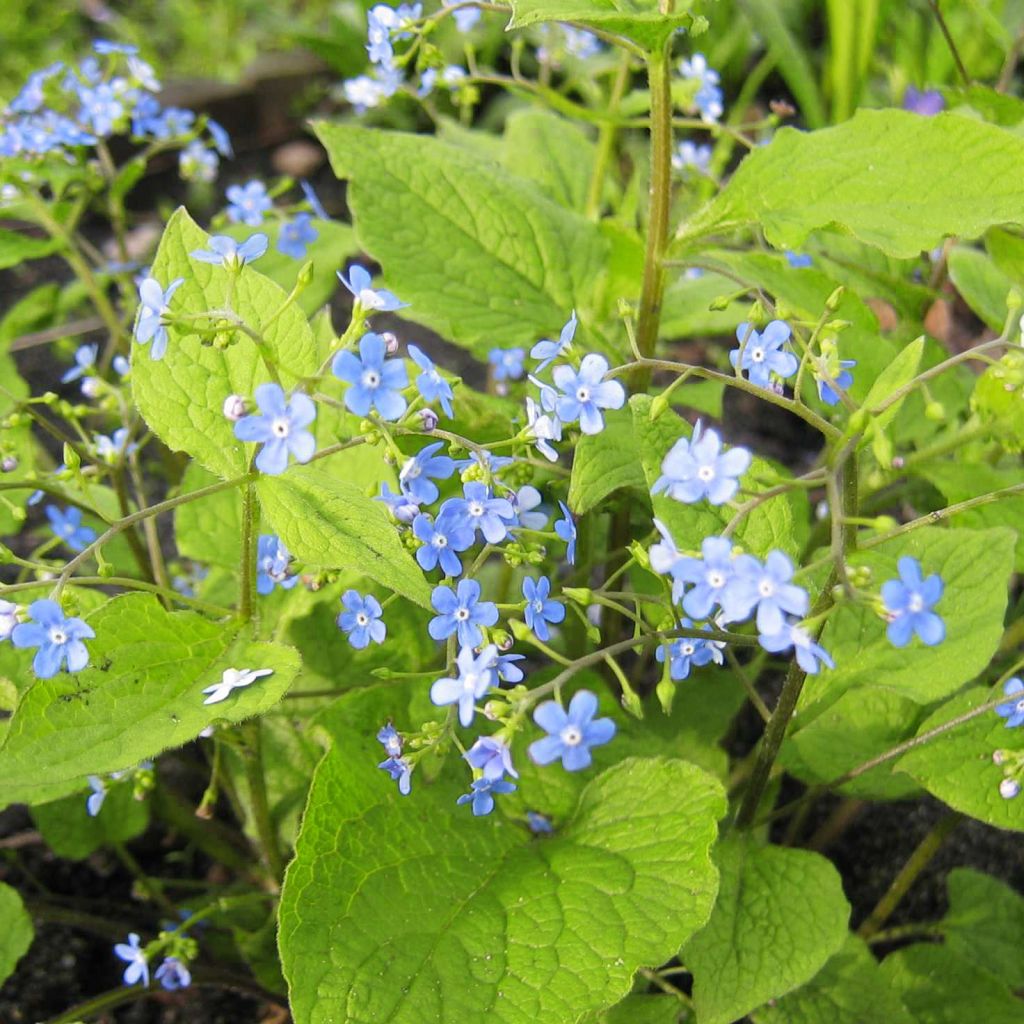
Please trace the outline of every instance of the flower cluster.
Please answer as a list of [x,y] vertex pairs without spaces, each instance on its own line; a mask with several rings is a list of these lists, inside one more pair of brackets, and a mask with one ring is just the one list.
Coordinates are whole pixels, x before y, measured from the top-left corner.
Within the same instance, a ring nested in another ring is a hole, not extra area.
[[719,73],[708,65],[706,57],[700,53],[696,53],[691,58],[681,61],[679,69],[684,80],[697,83],[697,90],[693,101],[703,121],[709,124],[717,124],[724,113],[723,95],[720,85]]

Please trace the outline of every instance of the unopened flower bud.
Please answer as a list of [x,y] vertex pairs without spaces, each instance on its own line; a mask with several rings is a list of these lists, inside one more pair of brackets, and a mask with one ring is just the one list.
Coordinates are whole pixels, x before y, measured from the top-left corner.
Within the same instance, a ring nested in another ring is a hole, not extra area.
[[490,629],[489,638],[501,651],[508,651],[513,645],[513,637],[509,632],[503,629]]
[[236,422],[245,416],[247,411],[247,402],[244,396],[234,394],[230,394],[224,401],[222,409],[224,417],[232,422]]
[[95,399],[98,395],[100,391],[100,380],[95,377],[87,377],[83,379],[81,386],[81,392],[86,398]]
[[1020,792],[1020,785],[1015,779],[1007,778],[1000,783],[999,790],[1001,796],[1005,799],[1014,799]]
[[842,301],[845,291],[844,286],[838,286],[830,295],[826,301],[825,306],[829,311],[833,312],[838,309]]
[[381,333],[381,337],[385,342],[387,355],[394,355],[398,352],[399,344],[398,339],[394,333],[385,331]]
[[994,764],[1001,765],[1006,761],[1006,752],[1000,748],[992,752],[992,760]]
[[427,408],[423,408],[418,414],[421,421],[421,426],[424,431],[433,431],[438,426],[439,418],[434,410]]
[[891,460],[891,468],[895,470],[900,470],[904,467],[905,463],[904,457],[896,455]]
[[942,403],[935,401],[931,401],[926,404],[925,411],[926,418],[938,422],[943,420],[946,416],[946,412]]
[[0,469],[4,473],[8,473],[12,472],[18,468],[19,462],[18,458],[14,454],[3,457],[4,458],[0,462]]

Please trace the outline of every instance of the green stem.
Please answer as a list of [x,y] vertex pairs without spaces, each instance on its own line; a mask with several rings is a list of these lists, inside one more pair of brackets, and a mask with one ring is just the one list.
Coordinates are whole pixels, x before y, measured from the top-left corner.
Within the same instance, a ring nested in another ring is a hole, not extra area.
[[83,1020],[95,1018],[104,1011],[154,995],[156,991],[138,986],[127,987],[121,986],[93,998],[80,1003],[62,1014],[49,1019],[45,1024],[77,1024]]
[[154,813],[215,861],[245,876],[253,874],[254,865],[250,858],[232,841],[225,837],[234,835],[227,827],[211,820],[197,818],[190,807],[175,794],[161,785],[151,792],[150,798]]
[[[585,215],[589,220],[596,221],[600,218],[606,175],[614,151],[618,130],[617,125],[613,121],[603,123],[600,127],[592,172],[585,205]],[[629,79],[632,62],[629,53],[622,53],[609,96],[608,110],[613,116],[617,113]]]
[[239,572],[239,616],[244,623],[251,620],[255,605],[256,587],[256,548],[258,541],[256,526],[256,508],[255,487],[251,483],[246,486],[243,498],[242,521],[242,539]]
[[285,864],[274,825],[271,818],[262,758],[261,720],[257,719],[245,724],[244,729],[248,749],[244,755],[246,777],[253,820],[267,866],[274,880],[279,884],[283,879]]
[[[74,577],[74,584],[81,586],[112,586],[151,593],[167,600],[196,610],[217,618],[222,618],[232,614],[231,610],[193,598],[187,597],[170,588],[164,588],[148,582],[125,577],[90,576],[92,577]],[[41,579],[0,586],[0,594],[6,595],[34,589],[49,587],[53,584],[51,579]]]

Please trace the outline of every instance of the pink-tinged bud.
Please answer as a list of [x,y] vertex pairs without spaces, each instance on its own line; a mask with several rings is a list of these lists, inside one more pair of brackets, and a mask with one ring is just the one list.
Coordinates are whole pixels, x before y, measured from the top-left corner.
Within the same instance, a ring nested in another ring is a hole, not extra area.
[[394,355],[398,352],[399,344],[397,337],[393,332],[381,332],[381,336],[385,342],[386,348],[386,354],[390,356]]
[[1000,783],[999,790],[1001,796],[1005,799],[1014,799],[1020,792],[1020,785],[1015,779],[1007,778]]
[[98,378],[92,377],[87,377],[83,379],[81,386],[81,392],[83,396],[90,399],[94,399],[98,396],[100,388],[100,382]]
[[894,456],[891,462],[892,469],[899,470],[903,468],[905,464],[904,457],[900,456]]
[[1005,751],[998,749],[992,752],[992,760],[995,765],[1002,765],[1005,761]]
[[18,468],[19,462],[18,458],[14,455],[9,455],[4,457],[0,463],[0,469],[4,473],[8,473],[12,472]]
[[247,413],[247,400],[241,395],[232,394],[227,397],[223,404],[223,415],[230,421],[235,422],[244,417]]
[[422,429],[426,431],[433,431],[438,426],[439,418],[434,410],[427,408],[423,408],[418,414],[421,421]]

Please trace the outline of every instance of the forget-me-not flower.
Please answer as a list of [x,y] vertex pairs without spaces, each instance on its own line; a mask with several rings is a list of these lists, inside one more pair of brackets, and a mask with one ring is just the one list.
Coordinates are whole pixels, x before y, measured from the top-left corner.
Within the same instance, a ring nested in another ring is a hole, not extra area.
[[671,158],[672,167],[678,171],[684,171],[691,168],[695,169],[702,173],[708,173],[713,153],[711,145],[705,144],[697,144],[689,140],[680,143]]
[[96,539],[96,532],[89,527],[82,525],[82,511],[78,508],[73,506],[63,510],[57,506],[49,505],[45,509],[53,533],[65,543],[72,551],[79,552],[83,550]]
[[416,385],[420,394],[426,402],[439,402],[446,416],[450,418],[453,416],[452,403],[453,393],[451,384],[443,378],[436,368],[432,360],[415,345],[409,344],[407,348],[408,354],[420,369],[420,373],[416,376]]
[[448,456],[436,454],[445,442],[439,441],[426,446],[404,463],[399,475],[399,483],[402,491],[420,504],[432,504],[439,497],[439,490],[433,479],[448,479],[455,472],[455,461]]
[[484,816],[490,814],[495,805],[493,794],[504,794],[512,792],[517,789],[516,785],[506,780],[490,778],[485,776],[475,779],[471,784],[471,792],[460,796],[457,800],[457,804],[462,805],[471,801],[473,816]]
[[352,647],[359,649],[367,647],[371,640],[378,644],[383,644],[386,634],[386,627],[381,618],[383,609],[377,599],[371,595],[363,596],[353,589],[349,589],[342,595],[341,600],[345,610],[337,616],[337,626],[345,632]]
[[405,307],[409,304],[401,302],[391,291],[371,288],[372,277],[368,271],[359,264],[352,264],[347,277],[340,271],[336,273],[342,283],[363,309],[378,312],[391,312]]
[[61,378],[61,383],[68,383],[80,378],[92,369],[98,354],[98,344],[86,344],[78,347],[75,354],[75,365],[64,373]]
[[442,515],[451,516],[462,525],[467,526],[475,532],[479,530],[489,544],[498,544],[507,537],[509,528],[515,520],[515,512],[511,503],[508,499],[494,497],[486,484],[478,481],[472,481],[464,485],[463,492],[465,497],[448,499],[442,506]]
[[920,563],[915,558],[905,555],[900,558],[897,564],[900,579],[886,581],[881,588],[881,595],[888,617],[887,637],[895,647],[905,647],[915,632],[926,646],[934,646],[944,641],[946,630],[942,618],[931,610],[941,597],[944,589],[943,581],[938,574],[933,574],[926,579],[922,578]]
[[312,226],[312,219],[309,213],[302,212],[295,215],[293,219],[283,224],[279,232],[276,245],[279,252],[291,258],[298,260],[305,258],[308,246],[318,238],[318,230]]
[[518,773],[513,766],[511,758],[511,751],[506,743],[494,737],[479,737],[473,745],[463,756],[470,765],[483,773],[484,778],[499,779],[506,773],[513,777],[518,777]]
[[219,235],[211,236],[208,249],[200,249],[190,252],[191,257],[205,263],[222,266],[229,271],[236,271],[265,254],[268,244],[268,237],[262,233],[255,233],[242,243],[228,236]]
[[684,571],[690,568],[685,556],[679,551],[667,527],[655,517],[653,524],[663,539],[651,546],[648,553],[651,568],[658,574],[671,576],[673,581],[672,598],[673,602],[679,602],[682,598],[688,578]]
[[387,754],[391,757],[397,757],[401,756],[403,749],[403,741],[401,736],[391,722],[387,722],[378,732],[376,738],[383,746]]
[[[839,360],[837,366],[839,373],[835,374],[830,373],[836,386],[842,391],[846,391],[853,383],[853,377],[849,370],[857,365],[857,360]],[[837,405],[840,400],[840,396],[834,388],[822,377],[816,374],[816,379],[819,397],[822,401],[831,406]]]
[[550,636],[549,623],[556,624],[563,622],[566,613],[565,606],[549,597],[551,585],[550,580],[547,576],[542,576],[535,582],[530,576],[523,579],[522,590],[526,603],[524,610],[524,617],[526,624],[541,641],[547,641]]
[[561,423],[558,417],[542,411],[541,407],[528,395],[526,399],[527,421],[527,430],[539,452],[552,462],[558,461],[558,452],[551,446],[550,441],[561,441]]
[[227,188],[226,195],[229,202],[226,213],[230,221],[244,223],[251,226],[258,226],[262,223],[265,213],[272,207],[272,201],[268,195],[265,185],[260,180],[252,180],[243,185],[232,185]]
[[191,982],[191,975],[186,965],[175,957],[166,957],[156,970],[154,976],[166,990],[173,991],[187,988]]
[[575,310],[573,310],[569,319],[561,329],[558,341],[544,339],[536,343],[529,352],[532,359],[540,360],[535,372],[540,373],[555,359],[567,355],[572,349],[572,344],[578,324]]
[[456,590],[445,586],[438,586],[433,589],[431,601],[434,608],[438,613],[428,624],[428,632],[435,640],[442,640],[456,633],[461,647],[474,648],[483,642],[482,626],[494,626],[499,616],[497,606],[492,602],[480,600],[481,586],[476,580],[464,579],[459,581]]
[[719,83],[720,79],[718,72],[709,67],[705,56],[701,53],[695,53],[692,58],[681,60],[680,71],[684,79],[699,81],[699,87],[695,97],[695,102],[703,120],[708,123],[716,123],[721,117],[724,111],[723,96]]
[[140,936],[136,933],[130,933],[128,937],[128,943],[119,943],[114,946],[114,954],[128,965],[123,974],[123,984],[130,986],[140,981],[145,986],[149,986],[149,970],[145,952],[140,946]]
[[374,499],[385,503],[396,520],[403,523],[412,523],[420,513],[419,503],[412,497],[402,492],[392,492],[387,482],[381,482],[381,493]]
[[463,646],[456,659],[459,677],[438,679],[432,685],[429,698],[437,707],[458,703],[460,723],[466,728],[471,724],[475,713],[475,703],[492,687],[497,685],[496,671],[497,647],[489,643],[475,658],[472,647]]
[[834,662],[826,650],[814,641],[809,632],[797,623],[791,622],[785,624],[779,632],[773,635],[760,634],[759,639],[760,646],[771,653],[781,653],[793,647],[798,665],[809,675],[817,674],[822,663],[829,668],[834,668]]
[[601,409],[618,409],[623,406],[626,396],[622,384],[615,380],[607,381],[603,379],[609,369],[609,364],[602,355],[591,353],[584,356],[578,372],[568,365],[557,365],[553,371],[554,382],[563,393],[557,400],[556,411],[560,420],[565,424],[579,420],[582,433],[591,435],[599,433],[605,427]]
[[556,701],[546,701],[536,708],[533,715],[535,723],[547,732],[547,736],[532,743],[528,749],[529,756],[538,764],[547,765],[560,758],[566,771],[575,771],[587,768],[593,760],[589,748],[610,742],[617,730],[614,721],[609,718],[593,719],[599,707],[597,697],[589,690],[580,690],[573,696],[567,711]]
[[575,521],[569,508],[563,501],[559,500],[559,505],[564,517],[554,523],[555,534],[567,545],[566,557],[570,565],[575,565],[575,560],[577,533]]
[[726,614],[726,621],[737,621],[743,618],[743,605],[738,605],[730,599],[730,585],[735,578],[732,554],[732,541],[724,537],[707,537],[701,543],[702,558],[683,557],[676,563],[675,574],[685,582],[695,584],[684,597],[682,604],[684,610],[693,620],[706,620],[717,602]]
[[288,568],[292,555],[276,535],[264,534],[259,537],[257,548],[257,590],[260,595],[269,595],[277,585],[286,590],[293,588],[298,582],[298,576],[288,576]]
[[313,434],[306,429],[316,418],[315,403],[306,395],[297,391],[288,400],[281,386],[275,383],[265,383],[256,388],[255,397],[260,413],[245,416],[234,424],[234,435],[244,442],[263,443],[255,461],[256,468],[268,475],[279,475],[286,470],[290,454],[299,463],[307,463],[315,453],[316,443]]
[[525,655],[514,653],[508,653],[498,655],[496,669],[499,679],[504,682],[513,683],[521,682],[525,678],[524,673],[515,662],[525,660]]
[[546,527],[549,516],[545,511],[532,511],[540,508],[543,500],[539,491],[531,485],[525,485],[515,492],[510,499],[517,520],[520,526],[529,529],[540,531]]
[[497,382],[520,379],[524,374],[524,366],[525,350],[517,347],[507,349],[497,348],[491,349],[488,355],[488,361],[492,369],[493,379]]
[[414,536],[423,544],[416,551],[416,559],[423,570],[429,571],[440,565],[446,576],[456,577],[461,575],[463,567],[457,553],[467,550],[472,546],[475,538],[474,531],[454,517],[442,514],[433,522],[428,514],[418,514],[412,524]]
[[143,280],[139,287],[141,306],[134,334],[137,342],[143,346],[152,342],[150,353],[151,359],[158,360],[165,354],[168,342],[167,323],[170,301],[175,292],[184,282],[184,278],[179,278],[171,282],[165,291],[155,278],[148,277]]
[[378,768],[382,769],[388,772],[393,781],[397,781],[400,794],[404,796],[408,795],[411,789],[412,765],[403,757],[390,756],[378,764]]
[[86,802],[87,814],[91,817],[95,817],[99,814],[107,794],[107,789],[104,781],[100,776],[94,775],[89,775],[87,779],[91,792]]
[[1005,703],[997,705],[995,709],[998,715],[1007,719],[1005,727],[1014,728],[1024,723],[1024,682],[1018,677],[1011,677],[1004,685],[1004,695],[1013,699]]
[[[673,680],[680,681],[688,677],[692,668],[705,666],[710,663],[723,664],[722,648],[725,643],[703,638],[681,637],[674,640],[668,647],[668,654],[670,675]],[[666,646],[659,646],[656,651],[656,659],[663,664],[666,657]],[[691,627],[694,623],[684,617],[679,624],[684,627]]]
[[404,414],[408,404],[400,390],[408,385],[406,368],[402,360],[387,360],[387,342],[380,335],[370,332],[363,336],[359,344],[359,356],[348,350],[341,351],[335,356],[332,366],[333,374],[350,385],[345,392],[345,406],[358,416],[367,416],[372,408],[376,409],[384,420],[395,421]]
[[729,356],[732,365],[746,371],[751,382],[768,389],[772,372],[782,378],[788,378],[797,371],[799,364],[795,355],[783,348],[791,336],[791,328],[783,321],[775,320],[770,322],[760,334],[748,323],[741,323],[736,330],[736,337],[740,344],[738,348],[730,351]]
[[809,599],[805,589],[791,583],[795,568],[789,558],[781,551],[773,550],[767,555],[764,565],[751,555],[741,555],[734,562],[735,578],[731,586],[731,595],[738,612],[736,619],[745,619],[757,608],[756,624],[759,633],[771,635],[779,633],[785,624],[785,613],[801,617],[807,614]]
[[0,600],[0,643],[8,639],[13,631],[18,622],[18,607],[16,603]]
[[665,456],[661,466],[662,474],[652,488],[652,494],[665,493],[676,500],[686,503],[693,503],[706,498],[711,505],[720,505],[730,500],[739,489],[739,479],[748,469],[752,460],[751,452],[737,446],[723,453],[720,435],[712,429],[703,432],[699,420],[690,439],[680,438]]

